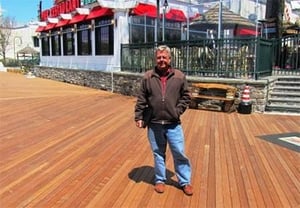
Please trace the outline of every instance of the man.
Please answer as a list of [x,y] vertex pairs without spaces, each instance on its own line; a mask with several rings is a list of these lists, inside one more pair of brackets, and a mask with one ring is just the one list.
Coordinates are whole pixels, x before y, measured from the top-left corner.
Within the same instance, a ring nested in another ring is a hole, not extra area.
[[[191,166],[189,160],[184,152],[184,135],[180,120],[180,116],[184,113],[191,100],[185,75],[180,71],[171,67],[171,52],[168,46],[162,45],[157,48],[156,53],[156,67],[152,70],[147,71],[143,77],[135,108],[135,116],[136,126],[140,128],[145,127],[145,117],[150,117],[149,122],[147,122],[148,137],[152,151],[154,156],[155,184],[154,188],[156,192],[163,193],[165,189],[166,175],[166,168],[165,164],[167,143],[169,146],[173,157],[175,170],[179,185],[181,187],[185,194],[191,196],[193,193],[192,187],[190,183],[191,179]],[[149,114],[150,111],[150,115],[145,115],[145,111]]]

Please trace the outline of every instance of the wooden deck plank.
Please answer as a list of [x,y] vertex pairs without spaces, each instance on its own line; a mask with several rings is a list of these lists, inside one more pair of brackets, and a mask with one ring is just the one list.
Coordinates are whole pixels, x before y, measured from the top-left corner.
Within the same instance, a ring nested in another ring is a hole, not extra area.
[[[228,125],[227,124],[228,121],[227,118],[228,115],[223,115],[224,119],[224,121],[220,124],[220,128],[224,131],[223,136],[224,142],[223,140],[224,148],[224,153],[222,157],[224,158],[222,165],[222,173],[224,170],[224,174],[221,174],[223,178],[223,181],[224,185],[220,188],[225,191],[223,191],[224,204],[222,205],[225,206],[232,207],[233,205],[237,205],[238,207],[238,201],[237,197],[233,197],[231,194],[232,191],[236,191],[236,187],[232,182],[232,177],[230,177],[234,175],[233,167],[234,169],[233,163],[232,156],[233,158],[232,151],[230,145],[232,139],[230,135],[230,129],[228,128],[223,128]],[[222,206],[221,204],[218,206]]]
[[192,181],[195,194],[191,197],[185,196],[177,186],[172,157],[168,149],[167,158],[167,167],[170,174],[165,194],[156,194],[153,189],[153,158],[147,138],[145,129],[136,129],[133,119],[133,113],[135,98],[127,97],[98,90],[38,78],[28,79],[21,75],[0,72],[0,207],[125,207],[279,207],[300,207],[300,153],[261,139],[258,136],[296,132],[300,132],[300,116],[290,115],[253,114],[248,115],[188,109],[182,118],[186,139],[186,152],[192,163]]
[[[250,150],[249,152],[250,148],[249,140],[245,140],[239,139],[239,145],[238,149],[240,150],[241,160],[240,160],[243,179],[245,183],[245,189],[247,193],[247,197],[249,205],[249,207],[261,207],[264,205],[262,196],[260,190],[257,185],[256,180],[256,178],[253,172],[256,162],[255,160],[251,160],[252,153]],[[244,130],[242,132],[241,130],[240,138],[245,138],[249,136],[249,132],[251,132],[251,130],[247,128],[243,128],[238,122],[237,128]]]
[[[260,169],[261,170],[266,170],[265,174],[261,176],[263,180],[260,180],[261,185],[262,184],[266,183],[267,189],[266,187],[263,191],[264,196],[264,200],[268,202],[267,205],[270,206],[283,206],[289,203],[284,196],[284,193],[278,182],[281,180],[286,180],[283,178],[277,178],[278,172],[274,171],[274,167],[276,170],[277,162],[272,159],[273,158],[277,158],[277,154],[271,154],[274,152],[270,150],[272,149],[266,148],[266,145],[270,145],[263,141],[263,145],[255,148],[257,151],[257,149],[262,150],[257,152],[261,155],[258,158],[262,159],[262,163],[263,163]],[[258,125],[265,129],[263,130],[267,132],[269,128],[268,123],[264,123],[260,125]],[[269,196],[271,201],[267,201],[269,198]],[[273,121],[268,121],[271,122]]]
[[236,165],[234,159],[236,158],[236,154],[235,150],[232,146],[233,139],[231,135],[231,133],[230,124],[227,123],[231,121],[228,121],[226,118],[227,122],[226,120],[227,125],[225,137],[224,136],[225,142],[225,149],[227,153],[223,156],[226,156],[226,160],[224,165],[228,166],[227,167],[227,173],[229,174],[224,176],[228,178],[228,185],[229,189],[226,194],[228,195],[229,194],[230,196],[229,198],[231,199],[230,203],[233,205],[240,206],[239,196],[237,195],[232,195],[232,193],[238,193],[238,190],[236,182],[234,169]]
[[244,146],[247,146],[244,158],[248,163],[247,167],[246,165],[247,170],[251,176],[250,181],[253,192],[255,198],[256,206],[259,207],[267,206],[271,206],[272,204],[265,203],[265,201],[269,201],[264,199],[267,197],[262,194],[267,191],[266,187],[262,186],[263,182],[261,179],[261,173],[257,170],[260,170],[258,165],[259,161],[257,161],[256,152],[254,148],[253,150],[253,144],[254,146],[255,142],[253,138],[249,137],[249,132],[253,132],[249,124],[253,123],[254,124],[255,122],[251,117],[246,119],[250,120],[249,121],[243,125],[240,125],[240,127],[243,131],[248,133],[244,136],[251,138],[251,139],[246,140],[249,142],[245,143],[244,141]]
[[[234,166],[233,171],[233,179],[230,181],[235,184],[236,190],[238,192],[236,202],[233,204],[238,203],[239,205],[237,206],[242,207],[249,207],[249,206],[246,193],[245,181],[243,179],[242,172],[244,167],[243,166],[243,161],[241,157],[241,151],[239,145],[239,141],[241,137],[242,139],[241,132],[237,130],[239,129],[237,127],[238,122],[240,122],[238,118],[236,118],[236,122],[230,122],[229,126],[230,130],[231,140],[232,138],[231,145],[232,145],[230,149],[230,150],[234,152],[234,154],[232,158],[232,165]],[[233,116],[238,117],[237,114]]]
[[214,207],[216,206],[216,201],[215,197],[216,193],[216,176],[215,163],[216,165],[215,152],[216,148],[215,141],[215,133],[218,131],[214,130],[218,128],[217,122],[218,122],[216,115],[215,115],[210,118],[212,119],[208,121],[207,125],[211,124],[214,125],[214,128],[207,128],[210,129],[210,133],[208,137],[207,138],[207,144],[209,147],[208,152],[208,156],[209,158],[207,162],[208,168],[207,172],[208,180],[208,185],[207,196],[208,204],[209,204]]
[[[228,159],[226,148],[227,132],[227,128],[222,128],[225,124],[225,119],[224,117],[228,114],[224,114],[219,116],[219,123],[218,128],[220,128],[220,132],[216,136],[216,144],[220,144],[219,145],[218,155],[216,155],[216,161],[221,161],[216,163],[216,177],[217,175],[216,182],[216,188],[217,192],[216,199],[216,207],[220,207],[222,206],[226,207],[230,207],[232,206],[230,198],[229,182],[228,178],[227,157]],[[220,173],[223,172],[223,174],[217,174]]]
[[[268,163],[264,163],[266,162],[266,157],[270,156],[268,152],[266,152],[267,154],[266,155],[262,154],[263,152],[263,146],[262,146],[264,142],[260,143],[256,143],[254,139],[252,139],[251,148],[252,153],[253,151],[254,157],[253,155],[253,160],[255,159],[257,166],[254,166],[254,170],[256,175],[256,180],[259,187],[263,196],[263,201],[266,207],[273,207],[280,204],[280,202],[277,196],[276,196],[277,194],[274,190],[274,185],[273,187],[272,181],[269,176],[268,169],[270,168]],[[269,121],[265,122],[263,122],[259,119],[251,119],[247,124],[247,126],[250,122],[255,125],[252,128],[253,134],[256,135],[260,135],[262,131],[263,132],[267,132],[270,127],[268,126]]]
[[[187,143],[186,147],[187,153],[190,157],[191,162],[192,166],[192,184],[196,184],[193,187],[195,193],[200,193],[202,184],[201,185],[202,166],[203,168],[202,157],[203,153],[204,139],[205,131],[202,130],[205,128],[203,124],[204,116],[198,116],[203,112],[196,110],[188,110],[184,116],[187,118],[185,123],[183,125],[185,128],[186,137]],[[206,202],[201,201],[200,197],[195,198],[197,199],[191,200],[190,207],[196,207]],[[197,128],[192,128],[196,124]],[[205,199],[205,197],[202,198]]]

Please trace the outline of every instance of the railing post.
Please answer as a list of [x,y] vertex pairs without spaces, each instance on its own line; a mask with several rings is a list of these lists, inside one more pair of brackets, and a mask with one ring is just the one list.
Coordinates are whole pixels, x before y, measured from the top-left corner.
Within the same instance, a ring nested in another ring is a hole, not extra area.
[[155,42],[158,42],[159,33],[160,29],[160,0],[157,0],[156,3],[156,8],[157,6],[156,11],[157,12],[156,16],[157,14],[156,19],[156,29],[155,38]]
[[189,50],[189,42],[187,39],[186,44],[186,55],[187,53],[186,58],[186,74],[189,75],[189,61],[190,63],[189,59],[190,61]]
[[253,75],[256,81],[257,77],[256,75],[257,71],[257,66],[258,60],[257,62],[258,57],[257,52],[258,54],[258,41],[259,37],[257,35],[255,38],[254,45],[255,43],[254,50],[254,66]]

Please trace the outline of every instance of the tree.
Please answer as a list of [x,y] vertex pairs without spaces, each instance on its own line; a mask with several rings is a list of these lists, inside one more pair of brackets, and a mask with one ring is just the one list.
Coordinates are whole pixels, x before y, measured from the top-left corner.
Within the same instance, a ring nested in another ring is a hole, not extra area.
[[15,26],[15,22],[13,18],[8,17],[4,17],[0,19],[0,57],[1,55],[5,63],[6,58],[6,54],[7,48],[9,45],[12,32],[13,27]]

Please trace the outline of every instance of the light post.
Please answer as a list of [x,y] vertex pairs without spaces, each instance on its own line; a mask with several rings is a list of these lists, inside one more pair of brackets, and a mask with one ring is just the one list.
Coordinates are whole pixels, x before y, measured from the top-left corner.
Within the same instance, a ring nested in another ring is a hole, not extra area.
[[219,0],[219,7],[218,22],[218,39],[220,39],[222,35],[221,36],[222,30],[222,16],[223,2],[222,0]]
[[[222,16],[223,4],[223,0],[219,0],[219,4],[218,19],[218,40],[221,39],[222,35],[221,36],[222,30]],[[220,58],[221,60],[220,51],[220,44],[218,44],[217,47],[218,47],[217,50],[217,74],[219,74],[220,66],[221,62]]]
[[169,1],[165,0],[163,6],[163,18],[162,33],[162,41],[165,41],[165,21],[166,17],[165,19],[166,13],[166,11],[168,6],[168,2]]
[[191,4],[191,0],[189,0],[189,3],[187,7],[187,15],[188,13],[187,18],[187,25],[186,36],[186,40],[189,40],[189,34],[190,26],[189,28],[190,24],[190,17],[189,13],[190,15]]
[[296,57],[295,69],[299,69],[298,67],[300,66],[299,53],[300,53],[299,36],[300,27],[298,25],[296,28],[298,40],[296,44],[296,49],[295,53]]
[[19,39],[19,45],[23,44],[22,43],[22,38],[19,36],[15,36],[14,39],[13,43],[14,49],[14,59],[16,59],[16,40]]
[[256,31],[255,38],[256,36],[255,41],[255,46],[254,51],[255,49],[254,56],[255,56],[254,59],[254,68],[252,77],[255,76],[257,69],[257,45],[258,29],[258,23],[259,25],[258,18],[258,9],[259,5],[258,4],[258,0],[256,0],[255,7],[256,18],[255,23]]
[[259,5],[258,4],[258,0],[256,0],[255,7],[255,12],[256,16],[255,23],[256,32],[255,36],[257,39],[258,35],[258,9]]
[[156,5],[156,27],[155,40],[156,44],[158,41],[159,33],[160,23],[159,25],[160,19],[160,0],[157,0]]

